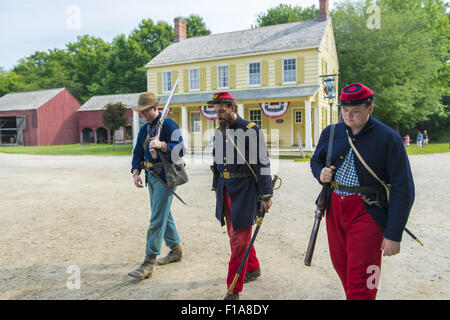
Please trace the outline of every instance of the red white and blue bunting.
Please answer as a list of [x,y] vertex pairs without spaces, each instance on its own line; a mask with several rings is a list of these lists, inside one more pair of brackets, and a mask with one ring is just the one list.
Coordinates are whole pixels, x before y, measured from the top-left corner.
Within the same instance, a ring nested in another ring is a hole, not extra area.
[[260,108],[265,116],[272,119],[276,119],[282,117],[287,111],[290,103],[288,102],[272,102],[270,103],[262,103],[260,104]]
[[216,111],[215,111],[213,106],[200,106],[200,110],[203,117],[209,120],[215,120],[217,119],[217,115]]

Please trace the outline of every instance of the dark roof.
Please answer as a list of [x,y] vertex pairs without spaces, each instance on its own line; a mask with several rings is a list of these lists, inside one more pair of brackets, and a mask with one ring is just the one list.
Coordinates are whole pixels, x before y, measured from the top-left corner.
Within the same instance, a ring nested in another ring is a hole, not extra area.
[[[229,91],[237,101],[253,100],[265,100],[278,99],[293,98],[314,96],[319,88],[319,85],[309,85],[307,86],[295,86],[271,88],[266,88],[243,90],[229,90]],[[187,94],[175,94],[172,99],[171,104],[184,104],[198,103],[205,106],[207,101],[211,100],[213,92],[201,92],[203,93]],[[168,96],[160,96],[162,98],[161,105],[166,103]]]
[[282,51],[294,50],[319,47],[324,35],[330,19],[328,18],[276,25],[234,32],[223,33],[185,39],[171,44],[149,62],[146,67],[189,62],[210,60],[238,56],[259,54]]
[[130,108],[137,104],[140,93],[129,93],[127,94],[115,94],[111,95],[93,96],[77,110],[80,111],[92,111],[105,110],[107,105],[110,103],[114,104],[115,103],[122,103]]
[[0,111],[32,110],[38,108],[54,97],[65,88],[58,88],[54,89],[35,91],[13,93],[9,93],[0,98]]
[[[271,88],[266,88],[243,90],[231,90],[229,91],[237,101],[254,100],[263,100],[280,99],[304,97],[314,96],[319,88],[319,85],[310,85],[306,86],[295,86]],[[106,105],[110,103],[116,103],[121,102],[130,108],[137,104],[140,93],[132,93],[128,94],[120,94],[99,96],[95,96],[90,99],[77,110],[80,111],[93,111],[104,110]],[[200,92],[202,93],[184,94],[175,94],[172,99],[171,104],[188,104],[197,103],[200,105],[206,105],[207,101],[211,100],[213,92]],[[165,96],[158,96],[162,99],[160,104],[165,104],[169,95]]]

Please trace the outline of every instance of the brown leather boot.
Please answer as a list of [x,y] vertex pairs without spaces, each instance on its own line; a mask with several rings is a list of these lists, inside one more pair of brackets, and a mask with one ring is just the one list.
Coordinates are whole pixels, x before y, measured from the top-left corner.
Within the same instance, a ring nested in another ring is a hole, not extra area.
[[160,265],[165,265],[170,263],[177,262],[181,261],[182,257],[182,251],[181,246],[179,243],[174,246],[169,248],[171,249],[169,253],[166,257],[159,259],[158,258],[157,264]]
[[141,280],[152,277],[153,270],[156,260],[156,255],[152,254],[148,255],[147,254],[143,263],[142,263],[140,267],[128,273],[128,275]]
[[225,297],[224,296],[224,300],[239,300],[239,292],[234,292],[232,293],[227,293]]
[[256,280],[261,274],[261,270],[259,266],[257,269],[251,272],[246,272],[244,280],[244,283],[247,283]]

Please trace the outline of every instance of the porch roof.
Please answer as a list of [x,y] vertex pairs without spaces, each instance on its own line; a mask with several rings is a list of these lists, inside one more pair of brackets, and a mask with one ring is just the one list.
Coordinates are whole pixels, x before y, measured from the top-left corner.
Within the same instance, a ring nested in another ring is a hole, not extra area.
[[[242,90],[228,90],[233,96],[237,102],[244,102],[250,100],[264,100],[283,99],[308,97],[314,96],[319,88],[319,85],[310,85],[306,86],[292,86],[288,87],[266,88]],[[175,94],[172,99],[171,104],[191,104],[198,103],[202,105],[206,105],[207,101],[211,100],[214,92],[200,92],[202,93],[186,94]],[[162,99],[161,104],[165,104],[168,98],[168,94],[167,96],[158,96]]]

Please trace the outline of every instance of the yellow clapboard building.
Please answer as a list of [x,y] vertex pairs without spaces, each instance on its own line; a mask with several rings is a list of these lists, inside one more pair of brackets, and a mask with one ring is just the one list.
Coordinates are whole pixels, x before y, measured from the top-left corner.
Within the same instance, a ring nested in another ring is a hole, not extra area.
[[239,116],[256,123],[264,130],[268,144],[283,148],[289,148],[298,145],[298,131],[305,151],[312,151],[318,140],[322,129],[333,121],[337,123],[338,117],[335,97],[330,115],[330,104],[324,93],[322,75],[338,74],[339,69],[332,22],[328,14],[327,1],[321,1],[321,9],[318,19],[259,28],[192,38],[186,38],[186,24],[182,18],[175,18],[175,41],[146,65],[147,73],[148,91],[155,92],[162,100],[161,104],[165,103],[177,78],[180,79],[171,103],[170,117],[176,121],[181,129],[188,149],[195,151],[206,147],[211,144],[217,120],[213,120],[215,115],[213,110],[207,103],[215,92],[228,91],[235,97]]

